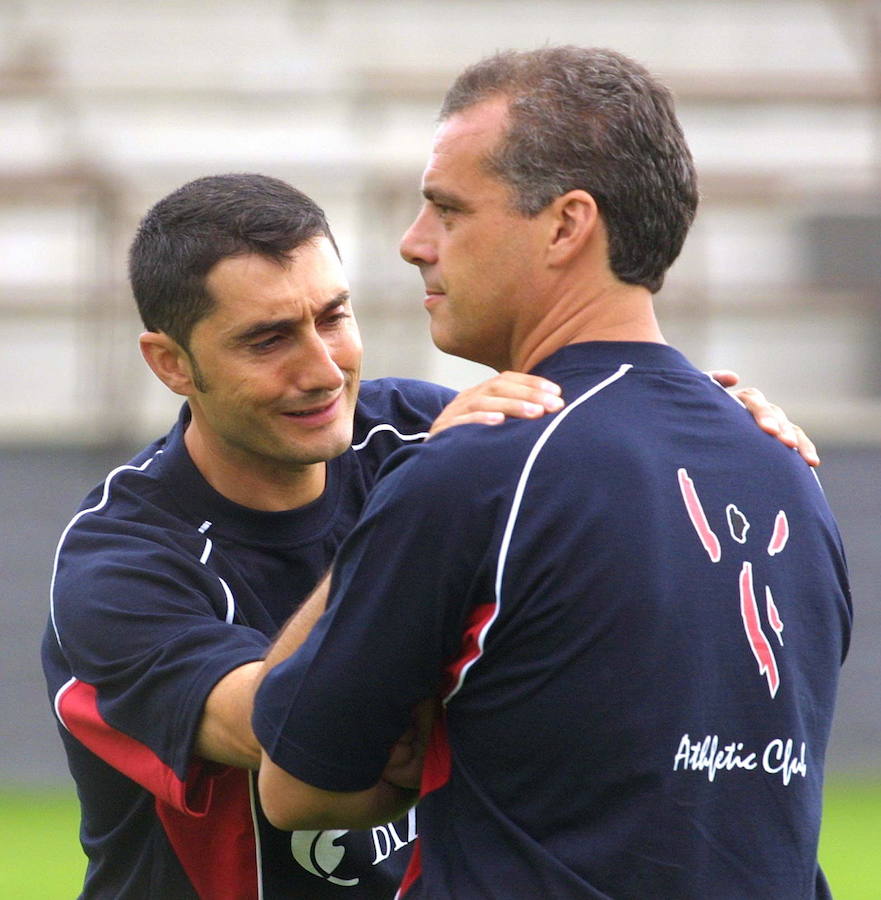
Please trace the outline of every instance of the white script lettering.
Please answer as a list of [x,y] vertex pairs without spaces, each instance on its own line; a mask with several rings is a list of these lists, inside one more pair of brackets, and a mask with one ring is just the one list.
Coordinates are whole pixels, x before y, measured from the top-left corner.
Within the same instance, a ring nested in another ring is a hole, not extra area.
[[763,755],[763,769],[770,774],[780,774],[784,785],[788,785],[793,775],[799,775],[804,778],[807,773],[805,758],[805,742],[801,743],[799,757],[793,758],[794,741],[788,738],[785,743],[780,739],[775,739],[768,744]]
[[694,771],[705,771],[710,782],[714,781],[718,771],[729,771],[739,768],[753,771],[758,765],[755,752],[743,754],[743,743],[732,742],[719,749],[719,739],[718,735],[706,736],[701,742],[691,743],[687,733],[681,739],[674,761],[674,771],[678,770],[681,762],[682,769]]
[[[682,736],[674,757],[674,770],[704,772],[710,782],[714,781],[718,773],[740,769],[748,771],[756,770],[759,766],[758,753],[744,750],[744,743],[733,741],[722,745],[718,735],[708,735],[701,740],[692,742],[687,733]],[[761,769],[767,773],[780,776],[784,785],[789,785],[794,775],[807,776],[806,753],[805,743],[801,742],[797,756],[795,752],[795,742],[790,738],[785,740],[777,738],[769,742],[761,757]]]

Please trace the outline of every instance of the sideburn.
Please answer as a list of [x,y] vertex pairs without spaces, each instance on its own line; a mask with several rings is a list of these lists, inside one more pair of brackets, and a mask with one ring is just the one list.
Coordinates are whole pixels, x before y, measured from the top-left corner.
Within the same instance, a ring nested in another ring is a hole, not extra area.
[[201,393],[207,393],[209,389],[207,382],[195,358],[189,350],[185,349],[186,354],[191,366],[193,386]]

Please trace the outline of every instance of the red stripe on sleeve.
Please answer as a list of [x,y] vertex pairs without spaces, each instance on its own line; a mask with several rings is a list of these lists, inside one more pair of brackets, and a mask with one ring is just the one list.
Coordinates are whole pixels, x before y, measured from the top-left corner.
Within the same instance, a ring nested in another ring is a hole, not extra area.
[[205,771],[206,766],[194,761],[184,781],[146,745],[114,728],[104,720],[98,707],[97,688],[75,679],[59,697],[55,706],[62,723],[73,736],[107,763],[155,795],[166,804],[191,816],[203,816],[210,805],[213,780]]
[[258,894],[257,842],[252,811],[249,772],[194,758],[185,780],[181,780],[149,747],[112,727],[104,720],[98,707],[96,687],[74,680],[58,695],[56,706],[63,725],[82,743],[111,766],[156,796],[155,808],[170,843],[199,896],[213,900],[256,900]]

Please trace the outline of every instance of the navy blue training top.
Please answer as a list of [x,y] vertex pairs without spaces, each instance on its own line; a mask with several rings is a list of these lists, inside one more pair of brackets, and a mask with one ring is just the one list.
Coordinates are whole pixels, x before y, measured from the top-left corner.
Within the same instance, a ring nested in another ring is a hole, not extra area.
[[202,762],[193,756],[193,744],[204,701],[217,681],[236,666],[262,658],[273,637],[327,570],[341,541],[356,521],[382,461],[402,445],[420,440],[453,393],[434,385],[397,378],[363,382],[355,412],[353,448],[328,463],[325,494],[307,506],[287,512],[261,512],[232,503],[211,488],[192,463],[182,439],[189,407],[169,434],[114,471],[85,500],[59,542],[53,577],[51,617],[43,643],[43,664],[60,731],[82,806],[81,838],[88,860],[83,897],[96,898],[288,898],[391,900],[405,867],[415,830],[415,816],[365,832],[282,832],[270,827],[260,809],[251,772]]
[[699,898],[791,900],[829,896],[817,859],[823,769],[839,669],[847,650],[852,614],[841,540],[815,475],[794,452],[756,428],[747,411],[673,349],[665,345],[608,342],[567,345],[535,370],[562,386],[567,406],[552,418],[456,428],[390,459],[359,523],[339,551],[328,610],[299,652],[270,673],[257,694],[254,729],[276,764],[308,783],[330,790],[359,790],[374,785],[414,703],[439,691],[446,704],[428,751],[419,810],[419,844],[402,887],[406,900],[417,898]]

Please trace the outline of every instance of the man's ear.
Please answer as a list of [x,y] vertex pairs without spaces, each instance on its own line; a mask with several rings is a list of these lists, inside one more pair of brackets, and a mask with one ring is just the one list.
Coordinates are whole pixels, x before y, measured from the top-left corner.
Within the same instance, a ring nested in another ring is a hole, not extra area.
[[191,361],[186,351],[168,335],[162,332],[146,331],[139,336],[139,344],[142,355],[154,374],[173,392],[185,396],[189,396],[195,393],[195,388]]
[[552,218],[553,228],[548,248],[548,255],[551,265],[564,265],[582,253],[584,249],[597,235],[599,231],[600,217],[597,205],[592,195],[582,190],[572,190],[555,199],[552,203],[549,211]]

